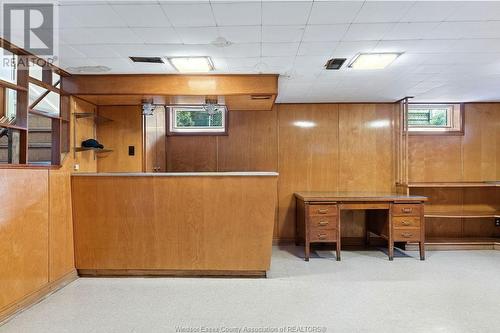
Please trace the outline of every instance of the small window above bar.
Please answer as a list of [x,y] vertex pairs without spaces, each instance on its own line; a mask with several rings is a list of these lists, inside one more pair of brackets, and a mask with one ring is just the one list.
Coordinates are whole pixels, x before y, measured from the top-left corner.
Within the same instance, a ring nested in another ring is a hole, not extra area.
[[211,108],[206,106],[176,106],[166,108],[169,112],[168,121],[168,135],[227,135],[227,109],[225,105],[218,105]]
[[408,129],[410,134],[435,135],[459,135],[463,134],[463,125],[462,104],[431,103],[427,103],[423,104],[408,104]]

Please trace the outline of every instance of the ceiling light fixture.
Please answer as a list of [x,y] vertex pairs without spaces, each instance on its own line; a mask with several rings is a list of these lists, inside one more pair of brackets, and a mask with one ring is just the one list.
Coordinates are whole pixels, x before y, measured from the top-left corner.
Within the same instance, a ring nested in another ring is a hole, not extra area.
[[214,66],[212,61],[210,57],[169,57],[167,58],[170,63],[178,72],[183,73],[196,73],[209,72],[214,70]]
[[399,57],[402,53],[360,53],[352,60],[348,67],[354,69],[382,69],[386,67],[392,63],[395,59]]

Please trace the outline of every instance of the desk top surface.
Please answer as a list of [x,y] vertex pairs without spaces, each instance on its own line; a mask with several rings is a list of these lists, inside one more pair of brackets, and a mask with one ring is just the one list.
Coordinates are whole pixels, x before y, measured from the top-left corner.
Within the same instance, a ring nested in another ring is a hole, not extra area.
[[322,191],[312,191],[308,192],[296,192],[294,196],[303,201],[324,202],[332,201],[333,202],[362,202],[373,201],[396,202],[423,202],[428,200],[428,198],[423,196],[415,196],[392,193],[355,192]]

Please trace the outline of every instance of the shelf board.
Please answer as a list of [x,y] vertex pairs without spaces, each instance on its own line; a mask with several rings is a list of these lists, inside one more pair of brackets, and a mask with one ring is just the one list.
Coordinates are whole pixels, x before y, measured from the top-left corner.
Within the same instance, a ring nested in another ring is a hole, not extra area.
[[461,210],[449,211],[430,211],[426,210],[423,217],[430,218],[489,218],[500,217],[500,211],[496,211],[492,210],[488,211],[472,211],[464,210],[466,211]]
[[75,152],[92,151],[93,151],[97,153],[104,153],[111,152],[114,150],[110,149],[102,149],[98,148],[82,147],[76,147],[74,148]]
[[93,118],[95,122],[104,122],[113,121],[112,119],[105,117],[99,115],[91,112],[87,112],[89,113],[73,113],[76,119],[85,118]]
[[0,123],[0,127],[3,128],[7,128],[19,130],[27,130],[27,128],[15,125],[14,124]]
[[476,187],[500,187],[500,182],[496,181],[489,181],[487,182],[422,182],[408,183],[408,188],[432,188],[441,187],[453,188]]
[[61,117],[56,115],[51,114],[46,112],[34,109],[30,109],[27,111],[31,114],[34,114],[42,117],[54,119],[61,119]]
[[0,80],[0,87],[4,87],[7,88],[14,90],[27,92],[27,88],[17,85],[17,84],[2,80]]

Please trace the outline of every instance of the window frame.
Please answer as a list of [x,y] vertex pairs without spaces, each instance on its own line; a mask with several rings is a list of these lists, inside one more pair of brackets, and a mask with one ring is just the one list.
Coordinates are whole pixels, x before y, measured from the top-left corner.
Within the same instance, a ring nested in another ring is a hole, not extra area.
[[166,130],[167,136],[228,136],[229,116],[228,108],[224,104],[223,117],[223,131],[212,131],[204,129],[200,129],[199,131],[183,131],[173,130],[172,124],[175,113],[175,108],[200,108],[201,105],[166,105],[167,116],[165,117],[166,121]]
[[[450,126],[442,127],[444,126],[411,126],[407,124],[408,133],[410,136],[414,135],[449,136],[463,136],[465,133],[465,120],[464,103],[448,102],[418,102],[413,103],[408,103],[408,114],[410,111],[410,107],[413,105],[442,105],[453,106],[451,113],[453,114],[447,116],[451,121]],[[454,106],[459,106],[457,111]]]

